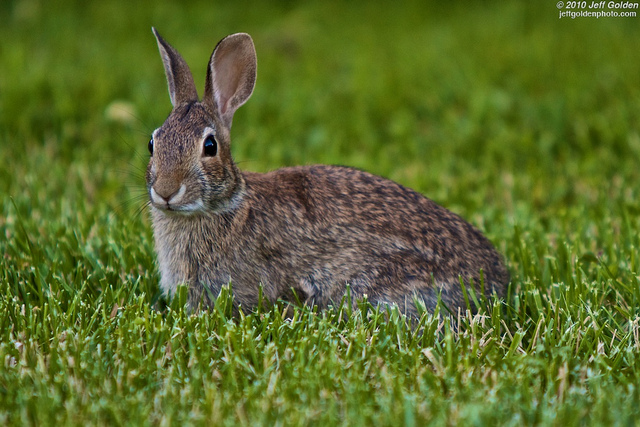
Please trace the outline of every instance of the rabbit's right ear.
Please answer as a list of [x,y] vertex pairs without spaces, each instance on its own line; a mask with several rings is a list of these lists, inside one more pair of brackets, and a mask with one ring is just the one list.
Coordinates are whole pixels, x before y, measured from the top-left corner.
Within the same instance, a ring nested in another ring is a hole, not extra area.
[[225,125],[230,129],[234,112],[248,100],[252,93],[255,84],[257,71],[257,62],[255,48],[251,37],[245,33],[239,33],[228,36],[218,43],[210,59],[207,72],[203,102],[213,110],[218,112]]
[[198,101],[198,96],[192,74],[188,66],[179,53],[160,36],[156,29],[152,27],[152,30],[157,40],[158,47],[163,61],[172,105],[175,107],[180,104]]

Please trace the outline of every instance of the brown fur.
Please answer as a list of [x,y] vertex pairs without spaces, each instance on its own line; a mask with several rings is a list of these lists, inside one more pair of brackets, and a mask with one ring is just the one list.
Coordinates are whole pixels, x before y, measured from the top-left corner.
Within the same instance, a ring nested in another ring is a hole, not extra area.
[[[365,296],[374,304],[396,304],[405,314],[416,315],[415,298],[421,299],[429,310],[435,308],[439,295],[451,309],[466,308],[459,277],[468,285],[472,278],[479,293],[482,270],[485,293],[504,297],[509,276],[499,254],[480,232],[461,218],[419,194],[394,182],[356,169],[324,165],[285,168],[265,174],[240,172],[231,158],[229,132],[233,112],[250,97],[255,81],[255,51],[250,37],[245,34],[231,35],[218,44],[209,64],[204,101],[193,100],[192,77],[183,61],[175,51],[156,32],[167,75],[174,109],[162,127],[154,132],[154,151],[147,170],[147,183],[150,194],[154,233],[163,290],[170,296],[180,283],[189,286],[189,306],[211,305],[223,285],[232,282],[236,304],[249,309],[256,307],[261,284],[267,301],[297,297],[322,309],[342,298],[349,283],[354,301]],[[204,156],[202,146],[207,136],[215,136],[217,151],[216,156]]]

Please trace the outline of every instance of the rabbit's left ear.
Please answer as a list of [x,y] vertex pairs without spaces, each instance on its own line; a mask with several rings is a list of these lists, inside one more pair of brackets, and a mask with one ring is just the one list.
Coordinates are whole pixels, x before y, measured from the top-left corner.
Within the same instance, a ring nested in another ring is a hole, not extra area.
[[152,30],[157,40],[158,46],[163,62],[165,70],[171,102],[174,107],[180,104],[194,102],[198,101],[198,96],[192,74],[187,64],[178,52],[161,37],[154,27]]
[[235,111],[248,100],[252,93],[255,85],[257,70],[257,59],[254,45],[250,36],[245,33],[238,33],[226,37],[218,43],[210,59],[207,72],[203,103],[209,106],[213,111],[217,111],[227,128],[230,128]]

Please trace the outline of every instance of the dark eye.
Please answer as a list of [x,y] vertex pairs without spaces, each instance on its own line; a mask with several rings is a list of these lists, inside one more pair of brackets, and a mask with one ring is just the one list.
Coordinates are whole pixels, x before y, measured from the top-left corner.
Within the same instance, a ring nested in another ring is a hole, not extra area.
[[154,143],[154,142],[153,138],[151,138],[148,143],[148,148],[150,155],[153,155]]
[[209,136],[205,139],[204,144],[204,155],[210,157],[214,157],[217,153],[217,142],[213,136]]

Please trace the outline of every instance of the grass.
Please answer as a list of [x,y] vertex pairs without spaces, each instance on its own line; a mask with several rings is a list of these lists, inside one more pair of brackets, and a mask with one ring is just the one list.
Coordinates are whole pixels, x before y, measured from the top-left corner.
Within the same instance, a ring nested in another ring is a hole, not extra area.
[[[26,0],[0,4],[0,159],[0,254],[0,424],[423,425],[428,422],[444,425],[630,425],[640,416],[640,292],[639,259],[640,59],[637,54],[638,18],[559,20],[555,3],[487,2],[477,5],[410,2],[392,10],[384,2],[228,3],[195,2],[180,6],[167,2],[49,2]],[[380,313],[365,305],[351,313],[340,307],[321,313],[300,307],[289,320],[280,306],[230,319],[228,294],[220,296],[216,310],[191,315],[182,310],[181,297],[168,304],[159,295],[150,226],[143,204],[147,137],[171,110],[161,63],[150,28],[152,24],[184,54],[202,91],[206,62],[215,42],[231,31],[248,31],[254,36],[259,58],[258,86],[251,100],[235,116],[233,133],[234,155],[242,168],[261,172],[292,164],[331,163],[360,167],[413,187],[480,226],[505,256],[512,275],[512,295],[475,317],[462,316],[457,330],[436,314],[421,318],[422,336],[395,314]]]

